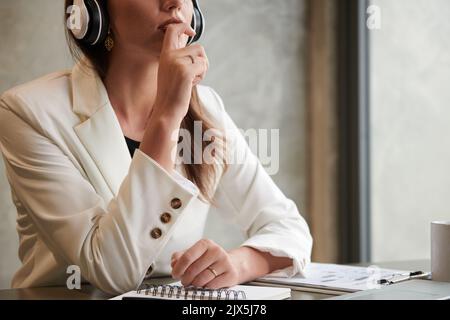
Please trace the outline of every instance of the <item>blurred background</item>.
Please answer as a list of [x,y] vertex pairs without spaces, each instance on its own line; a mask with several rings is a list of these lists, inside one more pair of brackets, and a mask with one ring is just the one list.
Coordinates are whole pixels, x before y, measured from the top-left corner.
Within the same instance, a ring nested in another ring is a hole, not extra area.
[[[449,102],[450,67],[449,39],[450,29],[450,2],[446,0],[220,0],[201,0],[207,22],[206,32],[201,41],[209,57],[211,66],[204,84],[212,87],[221,95],[228,111],[241,129],[280,129],[279,172],[272,177],[287,196],[293,199],[310,226],[314,239],[313,261],[347,263],[429,259],[429,225],[432,220],[450,220],[450,113]],[[73,63],[65,43],[63,13],[63,1],[53,0],[0,0],[0,92],[56,70],[71,68]],[[0,289],[9,287],[12,275],[19,265],[17,256],[18,240],[15,228],[15,209],[10,199],[10,190],[0,160]],[[238,245],[244,239],[239,230],[223,221],[212,211],[205,236],[212,238],[228,248]]]

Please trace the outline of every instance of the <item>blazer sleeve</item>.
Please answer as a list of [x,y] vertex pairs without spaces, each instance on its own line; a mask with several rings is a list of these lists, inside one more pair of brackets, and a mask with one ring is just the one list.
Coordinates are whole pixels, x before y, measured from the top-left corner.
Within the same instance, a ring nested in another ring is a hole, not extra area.
[[272,273],[271,276],[292,276],[303,271],[310,259],[313,241],[307,224],[299,212],[294,202],[286,197],[269,176],[258,159],[252,152],[243,136],[233,121],[225,110],[222,99],[214,90],[210,88],[212,95],[220,107],[221,121],[225,130],[227,158],[229,165],[218,184],[217,197],[228,210],[219,210],[226,219],[237,224],[248,238],[242,245],[252,247],[261,251],[270,253],[275,256],[288,257],[293,259],[293,266]]
[[[123,293],[137,288],[145,276],[148,269],[166,244],[179,220],[193,199],[197,197],[199,191],[191,182],[180,175],[168,173],[155,161],[139,150],[134,155],[127,175],[122,183],[117,196],[107,204],[96,192],[91,184],[60,149],[32,123],[18,115],[15,108],[24,108],[24,103],[20,96],[4,96],[0,103],[0,144],[5,162],[6,173],[12,189],[32,219],[45,243],[55,255],[69,265],[77,265],[81,268],[82,277],[103,291],[113,294]],[[171,212],[172,218],[169,223],[160,222],[160,215],[165,212]]]

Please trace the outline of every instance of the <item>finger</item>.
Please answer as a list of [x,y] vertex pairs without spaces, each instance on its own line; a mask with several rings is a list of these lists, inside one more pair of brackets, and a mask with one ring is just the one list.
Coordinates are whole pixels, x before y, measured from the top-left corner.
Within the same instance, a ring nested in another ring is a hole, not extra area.
[[[201,273],[209,266],[217,262],[221,254],[216,250],[210,248],[198,259],[187,268],[181,279],[183,285],[186,286],[190,285],[197,276]],[[210,273],[212,272],[208,270]]]
[[195,36],[195,32],[189,24],[185,23],[172,23],[167,27],[164,38],[161,52],[163,53],[169,51],[179,49],[180,37],[184,34],[191,37]]
[[197,76],[194,80],[192,84],[194,85],[192,86],[195,86],[201,83],[202,80],[203,82],[204,77]]
[[184,57],[188,56],[199,57],[205,58],[208,67],[208,69],[210,65],[209,58],[207,57],[205,49],[200,45],[194,45],[192,46],[177,50],[175,53],[177,57]]
[[201,45],[194,45],[189,47],[177,50],[173,53],[179,58],[186,57],[190,59],[189,56],[191,56],[195,58],[198,57],[204,58],[206,62],[206,69],[209,69],[210,65],[209,58],[208,58],[204,49]]
[[206,252],[209,246],[209,240],[200,240],[186,251],[178,260],[175,264],[172,270],[172,275],[176,278],[181,278],[181,277],[189,266]]
[[232,277],[230,273],[223,273],[217,277],[213,278],[210,282],[206,283],[203,287],[210,289],[218,289],[226,287],[230,287],[234,285],[235,285],[232,281]]
[[194,64],[192,64],[192,61],[190,57],[184,57],[182,60],[184,65],[188,66],[186,67],[186,71],[192,78],[193,83],[195,79],[198,75],[198,77],[202,77],[202,75],[206,73],[207,69],[208,69],[206,59],[201,57],[198,57],[194,58]]
[[[208,70],[208,66],[207,61],[205,58],[201,57],[196,57],[195,59],[194,57],[193,71],[195,76],[202,77],[205,75]],[[192,62],[191,58],[188,58],[191,63],[193,63]]]
[[202,272],[198,274],[192,282],[191,285],[195,286],[196,287],[204,287],[209,283],[226,272],[226,267],[224,263],[222,262],[217,262],[209,266],[217,273],[217,277],[216,276],[213,272],[206,267]]
[[171,259],[171,266],[172,268],[178,259],[182,256],[185,251],[180,251],[173,253]]
[[205,79],[206,75],[206,72],[203,72],[201,75],[197,75],[194,80],[193,83],[193,85],[197,85],[198,84]]
[[206,52],[203,46],[202,46],[198,44],[194,45],[177,50],[175,54],[176,54],[177,57],[190,56],[188,55],[203,57],[207,58]]

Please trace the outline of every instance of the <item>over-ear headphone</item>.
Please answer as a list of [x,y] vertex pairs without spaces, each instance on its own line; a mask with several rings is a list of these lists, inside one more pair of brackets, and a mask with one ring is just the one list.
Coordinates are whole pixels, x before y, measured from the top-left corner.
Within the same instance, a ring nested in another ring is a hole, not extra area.
[[71,27],[71,31],[75,38],[88,45],[94,46],[103,42],[106,38],[109,28],[109,20],[104,7],[96,0],[74,0],[70,20],[75,21],[74,15],[79,13],[80,17],[79,26]]
[[199,5],[198,0],[193,0],[194,11],[193,12],[193,18],[191,23],[191,27],[195,30],[196,34],[194,37],[189,37],[187,45],[189,45],[194,42],[198,41],[201,37],[204,31],[205,27],[205,19]]
[[[75,28],[71,26],[71,31],[75,38],[88,45],[94,46],[105,41],[108,34],[109,26],[109,19],[106,8],[97,0],[74,0],[73,4],[76,9],[72,8],[70,19],[72,22],[75,14],[80,14],[80,25]],[[198,0],[192,0],[194,9],[191,23],[191,27],[195,30],[196,34],[194,37],[189,37],[187,45],[189,45],[199,40],[204,32],[205,26],[205,19],[199,5]]]

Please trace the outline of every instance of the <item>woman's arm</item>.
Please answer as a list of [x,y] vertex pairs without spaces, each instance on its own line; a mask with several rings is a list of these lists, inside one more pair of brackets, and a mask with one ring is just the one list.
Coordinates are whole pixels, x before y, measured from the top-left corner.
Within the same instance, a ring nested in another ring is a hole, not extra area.
[[[147,271],[169,239],[188,205],[198,194],[198,189],[188,180],[180,176],[176,178],[161,167],[157,162],[138,150],[133,158],[127,175],[121,185],[117,195],[108,203],[98,195],[92,184],[70,159],[48,135],[60,136],[59,128],[51,125],[44,128],[39,127],[50,123],[45,121],[36,121],[34,117],[27,115],[36,113],[38,105],[28,100],[26,92],[9,92],[0,98],[0,145],[4,158],[5,168],[11,187],[23,206],[22,210],[27,212],[46,247],[51,251],[61,266],[76,265],[80,267],[82,277],[103,291],[114,294],[121,293],[135,289],[139,286]],[[44,270],[31,270],[26,283],[39,283],[39,276],[47,276]],[[161,222],[160,215],[164,212],[172,212],[172,220],[166,224]],[[33,257],[35,251],[31,250],[25,254],[39,262],[40,256]],[[174,198],[179,199],[180,207],[172,208],[171,203]],[[156,228],[159,232],[153,232]]]
[[[227,147],[226,151],[232,160],[239,159],[240,161],[229,162],[227,170],[222,176],[215,194],[215,199],[218,209],[225,219],[238,225],[248,238],[239,248],[227,252],[210,240],[202,240],[184,252],[175,253],[173,259],[173,276],[182,280],[183,285],[190,284],[215,288],[232,285],[251,280],[271,272],[279,270],[288,276],[301,272],[310,260],[312,245],[312,239],[307,224],[298,211],[293,201],[285,197],[266,172],[257,158],[251,151],[242,135],[223,107],[223,103],[219,96],[210,88],[202,87],[202,94],[206,104],[217,105],[222,118],[226,134]],[[209,265],[216,272],[207,269]]]
[[[159,163],[166,171],[173,172],[176,155],[176,149],[178,141],[178,132],[182,121],[188,111],[192,94],[193,87],[201,81],[205,75],[207,71],[209,63],[204,49],[199,45],[195,45],[179,49],[180,44],[179,40],[182,35],[194,36],[195,32],[188,23],[180,23],[178,24],[170,24],[167,29],[163,42],[159,64],[158,75],[158,85],[156,101],[147,125],[143,140],[140,146],[140,150]],[[195,60],[193,62],[190,57]]]
[[239,277],[238,283],[241,283],[250,281],[268,274],[276,270],[287,268],[293,264],[293,259],[286,257],[276,257],[267,252],[262,252],[251,247],[243,246],[232,250],[228,252],[238,271]]

